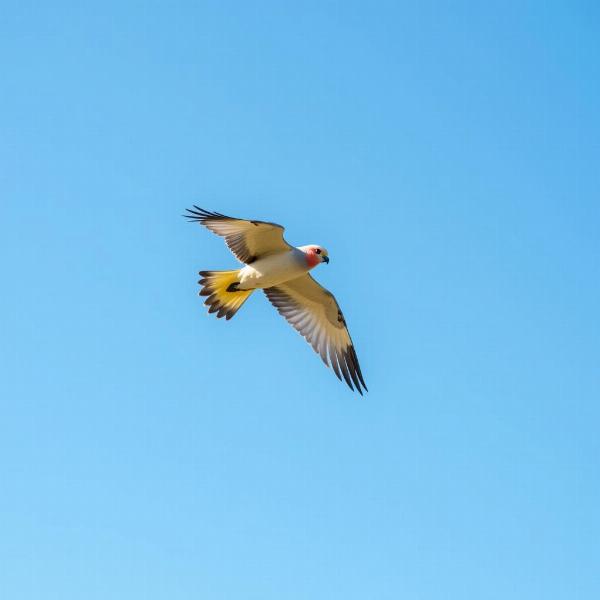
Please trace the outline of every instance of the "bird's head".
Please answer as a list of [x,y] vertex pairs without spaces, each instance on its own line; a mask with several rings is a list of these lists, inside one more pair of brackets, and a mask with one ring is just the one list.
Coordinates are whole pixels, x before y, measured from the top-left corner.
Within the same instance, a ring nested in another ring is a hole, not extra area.
[[298,248],[306,254],[306,260],[309,268],[313,268],[321,263],[329,263],[329,258],[327,250],[321,246],[315,245],[309,245]]

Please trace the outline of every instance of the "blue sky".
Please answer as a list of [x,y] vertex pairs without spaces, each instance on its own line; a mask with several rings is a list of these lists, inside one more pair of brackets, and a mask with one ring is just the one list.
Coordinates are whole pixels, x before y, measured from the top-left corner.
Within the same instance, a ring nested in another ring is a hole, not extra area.
[[[600,595],[599,355],[600,351],[600,178],[599,174],[600,14],[594,2],[362,2],[152,2],[54,3],[4,2],[0,22],[0,184],[2,236],[0,380],[0,596],[13,599],[375,599],[590,599]],[[346,315],[370,391],[363,399],[343,386],[259,293],[228,323],[207,315],[197,295],[197,270],[233,267],[236,263],[218,238],[179,216],[192,203],[231,215],[282,222],[292,244],[321,243],[330,251],[331,264],[315,274],[336,295]]]

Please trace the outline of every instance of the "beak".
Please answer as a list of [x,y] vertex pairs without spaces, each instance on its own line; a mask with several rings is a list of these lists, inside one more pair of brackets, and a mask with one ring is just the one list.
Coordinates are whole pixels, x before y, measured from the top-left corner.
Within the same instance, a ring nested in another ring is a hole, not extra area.
[[322,258],[323,262],[324,262],[328,264],[329,262],[329,257],[327,256],[322,256]]

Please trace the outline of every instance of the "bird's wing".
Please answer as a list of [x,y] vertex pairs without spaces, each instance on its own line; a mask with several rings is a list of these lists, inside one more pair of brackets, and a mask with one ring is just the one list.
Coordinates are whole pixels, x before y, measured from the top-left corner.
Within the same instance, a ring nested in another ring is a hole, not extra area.
[[341,310],[334,296],[314,280],[309,273],[298,278],[277,286],[264,289],[265,294],[278,311],[312,346],[327,366],[331,366],[340,381],[342,376],[351,389],[355,386],[358,392],[362,395],[361,387],[367,390],[360,368],[356,353]]
[[284,228],[278,224],[262,221],[238,219],[226,216],[222,214],[207,211],[194,205],[194,209],[186,209],[188,213],[186,217],[192,221],[199,222],[214,233],[225,238],[226,244],[238,260],[246,264],[250,264],[260,257],[288,250],[292,247],[283,238]]

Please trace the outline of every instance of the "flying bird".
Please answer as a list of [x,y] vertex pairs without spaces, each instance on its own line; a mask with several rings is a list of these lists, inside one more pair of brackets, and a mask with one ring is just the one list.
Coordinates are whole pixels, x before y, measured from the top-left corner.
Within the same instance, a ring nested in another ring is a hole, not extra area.
[[205,210],[194,205],[194,209],[187,209],[186,217],[193,222],[198,222],[214,233],[224,238],[228,247],[237,259],[246,266],[237,270],[217,271],[199,271],[200,296],[206,296],[205,304],[209,307],[208,313],[215,313],[218,318],[231,319],[256,289],[262,289],[270,302],[278,311],[307,341],[320,356],[327,367],[331,366],[337,377],[344,380],[352,390],[356,389],[361,394],[367,390],[354,347],[342,312],[334,296],[314,279],[309,272],[321,263],[329,264],[329,255],[325,248],[314,244],[294,247],[287,243],[283,237],[284,229],[281,225],[263,221],[238,219]]

